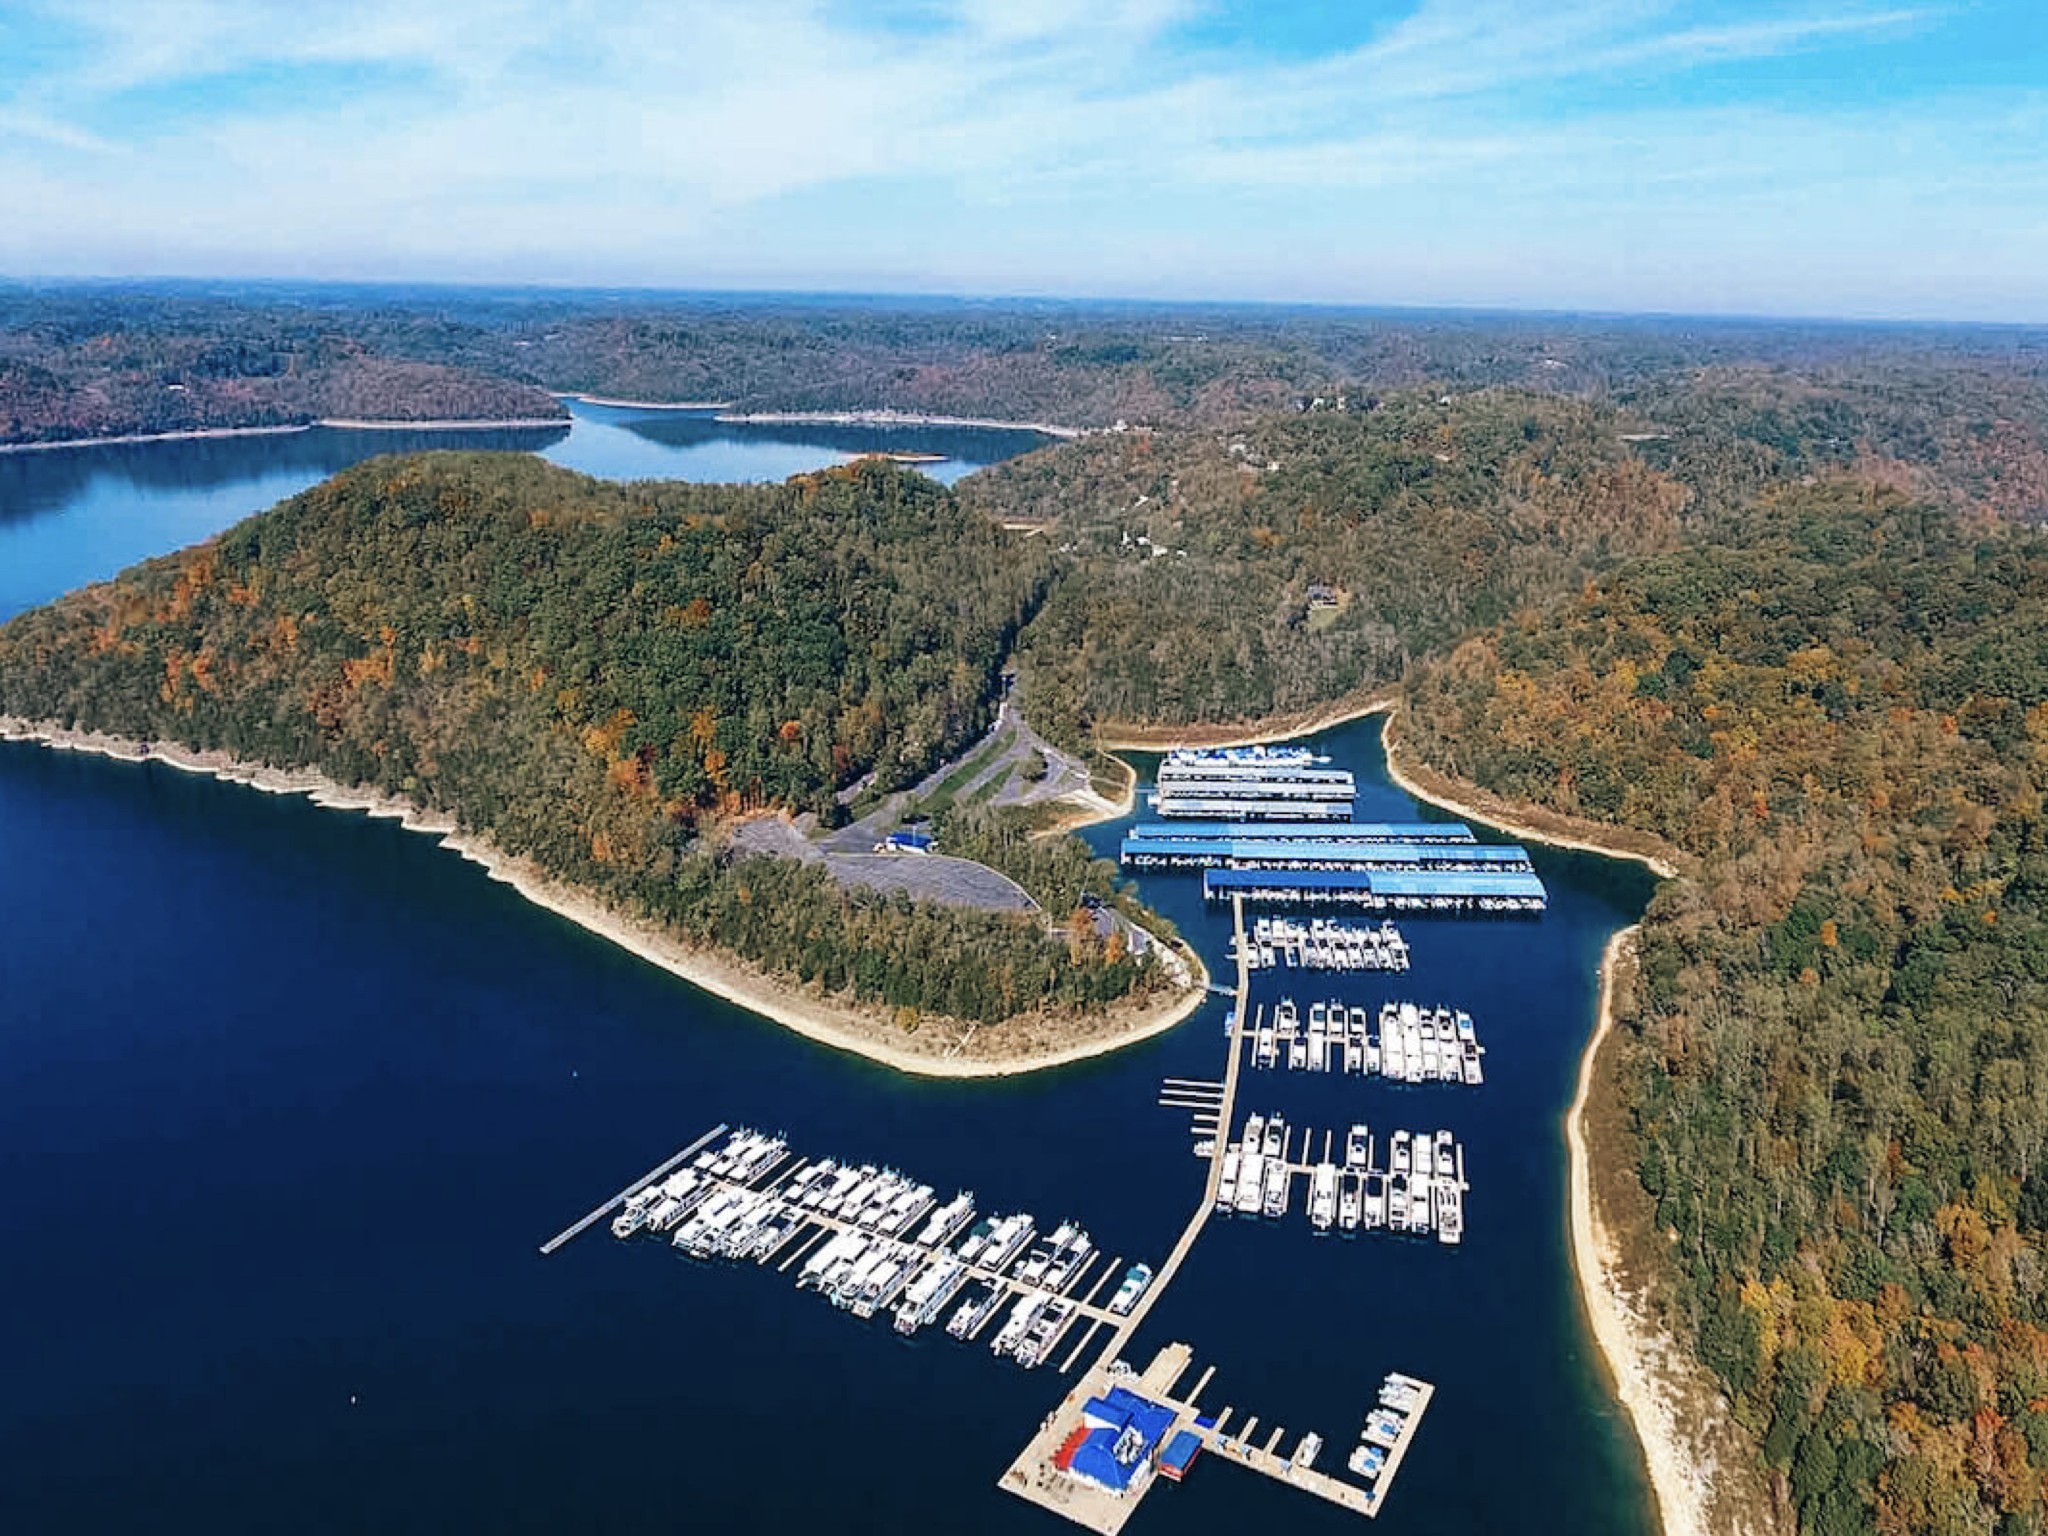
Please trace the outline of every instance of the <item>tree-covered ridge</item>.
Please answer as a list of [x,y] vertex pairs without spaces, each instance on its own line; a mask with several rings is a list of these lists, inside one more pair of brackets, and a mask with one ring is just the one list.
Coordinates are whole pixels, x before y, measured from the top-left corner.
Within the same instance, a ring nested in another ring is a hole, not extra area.
[[1805,475],[1853,471],[1908,491],[2021,521],[2048,522],[2048,387],[2038,373],[2009,367],[1973,365],[1937,349],[1925,355],[1908,352],[1861,359],[1856,366],[1798,370],[1749,362],[1671,372],[1635,382],[1617,396],[1644,420],[1640,452],[1693,487],[1705,509],[1738,510],[1765,485]]
[[1997,402],[2048,372],[2048,333],[2020,328],[1925,328],[1081,302],[821,298],[354,286],[0,284],[0,441],[354,416],[546,415],[535,387],[645,400],[730,402],[743,410],[895,410],[1098,425],[1233,425],[1321,398],[1426,385],[1460,392],[1506,386],[1594,399],[1659,401],[1706,370],[1829,370],[1867,384],[1880,409],[1901,380],[1937,404],[1949,387],[1925,382],[1942,371],[2016,421],[2026,416]]
[[305,424],[320,419],[410,421],[555,419],[566,415],[560,404],[531,381],[487,358],[413,348],[394,338],[394,351],[371,344],[358,329],[327,323],[301,312],[136,299],[94,302],[75,297],[67,301],[0,304],[0,443],[29,443],[112,436]]
[[1701,856],[1698,878],[1665,886],[1645,919],[1636,992],[1624,1012],[1639,1172],[1674,1247],[1682,1318],[1787,1483],[1805,1529],[1821,1532],[2040,1532],[2048,1451],[2048,827],[2048,537],[1954,516],[1873,487],[1843,482],[1780,494],[1710,546],[1661,555],[1612,573],[1551,614],[1524,616],[1470,642],[1411,682],[1411,740],[1430,762],[1504,794],[1653,831]]
[[1135,985],[1137,968],[1050,942],[1036,920],[937,911],[839,891],[823,873],[718,858],[699,828],[720,814],[773,806],[837,815],[837,790],[869,775],[883,789],[912,782],[969,740],[990,718],[998,668],[1045,578],[1034,549],[960,508],[942,487],[876,460],[757,488],[597,482],[522,456],[468,454],[372,460],[187,553],[151,562],[0,628],[0,712],[317,769],[344,784],[366,784],[453,815],[506,849],[772,967],[899,1006],[996,1019],[1017,1008],[1095,1002]]
[[1106,434],[1001,464],[962,486],[970,502],[1005,520],[1043,520],[1066,565],[1045,610],[1026,635],[1027,703],[1036,722],[1073,740],[1100,721],[1231,722],[1307,709],[1352,692],[1397,681],[1407,664],[1535,599],[1558,595],[1621,558],[1668,547],[1678,538],[1687,492],[1636,458],[1612,413],[1556,397],[1490,390],[1447,400],[1419,393],[1266,419],[1235,433]]

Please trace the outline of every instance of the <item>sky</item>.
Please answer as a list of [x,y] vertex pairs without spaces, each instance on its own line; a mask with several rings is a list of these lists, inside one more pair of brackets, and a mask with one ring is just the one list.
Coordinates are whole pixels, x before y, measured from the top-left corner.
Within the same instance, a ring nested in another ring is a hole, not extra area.
[[0,271],[15,276],[207,276],[1250,300],[2048,322],[2048,0],[1257,0],[664,0],[0,0]]

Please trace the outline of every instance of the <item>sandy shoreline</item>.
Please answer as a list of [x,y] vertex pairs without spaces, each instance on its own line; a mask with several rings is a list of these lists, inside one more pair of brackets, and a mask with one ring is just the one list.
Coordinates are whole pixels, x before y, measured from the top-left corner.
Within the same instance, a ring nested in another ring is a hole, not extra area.
[[1575,1096],[1565,1121],[1570,1157],[1570,1212],[1572,1252],[1586,1318],[1644,1454],[1663,1536],[1708,1536],[1716,1466],[1701,1426],[1686,1427],[1680,1405],[1665,1384],[1676,1347],[1629,1304],[1616,1268],[1617,1245],[1602,1220],[1591,1187],[1591,1167],[1585,1117],[1592,1092],[1598,1054],[1612,1031],[1617,968],[1632,956],[1638,924],[1613,933],[1605,948],[1600,969],[1601,985],[1596,1026],[1581,1060]]
[[453,432],[503,430],[566,429],[573,425],[573,418],[566,414],[558,417],[546,417],[407,420],[396,419],[320,418],[313,425],[334,430]]
[[[1666,1536],[1708,1536],[1716,1500],[1717,1461],[1711,1441],[1728,1430],[1726,1423],[1695,1422],[1669,1383],[1694,1367],[1664,1330],[1632,1306],[1613,1264],[1617,1246],[1603,1224],[1594,1196],[1585,1120],[1600,1052],[1612,1032],[1617,967],[1632,954],[1639,923],[1611,934],[1603,953],[1597,1019],[1580,1057],[1575,1097],[1565,1119],[1573,1265],[1588,1326],[1643,1455],[1660,1531]],[[1641,862],[1666,879],[1679,874],[1671,859],[1636,849],[1527,825],[1492,808],[1464,803],[1478,794],[1445,793],[1444,777],[1421,767],[1432,783],[1418,783],[1418,764],[1403,763],[1396,711],[1382,739],[1389,776],[1413,797],[1531,841]]]
[[312,422],[230,428],[190,429],[157,433],[127,434],[8,444],[0,444],[0,454],[17,454],[82,448],[297,434],[311,430]]
[[1378,689],[1314,710],[1238,724],[1149,727],[1115,723],[1098,728],[1095,740],[1106,751],[1164,751],[1176,748],[1217,748],[1273,744],[1317,733],[1393,708],[1397,698],[1391,689]]
[[[397,798],[342,786],[313,771],[279,769],[169,744],[152,743],[0,716],[0,738],[135,763],[153,762],[269,793],[303,795],[323,807],[397,820],[404,829],[431,836],[528,900],[699,988],[817,1042],[911,1074],[947,1078],[981,1078],[1016,1075],[1067,1065],[1123,1049],[1171,1029],[1194,1013],[1207,999],[1205,971],[1197,964],[1195,985],[1152,1000],[1102,1036],[1075,1043],[1041,1043],[1016,1055],[973,1057],[961,1053],[981,1030],[971,1025],[941,1049],[933,1033],[952,1021],[928,1020],[918,1035],[935,1043],[932,1049],[917,1049],[879,1032],[895,1033],[883,1009],[860,1007],[803,992],[732,956],[685,944],[663,929],[550,877],[528,861],[505,854],[480,835],[461,833],[452,822]],[[1014,1030],[1027,1021],[1012,1020],[1001,1027]]]
[[674,402],[635,400],[600,396],[577,392],[552,392],[557,399],[570,400],[600,407],[655,411],[671,411],[701,413],[728,411],[732,405],[731,401]]
[[0,454],[17,454],[85,448],[300,434],[317,428],[370,431],[423,431],[427,432],[548,429],[569,427],[573,419],[566,416],[545,418],[400,420],[386,419],[320,418],[313,422],[225,428],[190,429],[155,433],[125,434],[0,445]]
[[863,411],[723,412],[717,419],[725,423],[759,425],[822,425],[888,427],[951,427],[1033,432],[1060,439],[1078,439],[1088,434],[1084,428],[1045,423],[902,412],[880,409]]

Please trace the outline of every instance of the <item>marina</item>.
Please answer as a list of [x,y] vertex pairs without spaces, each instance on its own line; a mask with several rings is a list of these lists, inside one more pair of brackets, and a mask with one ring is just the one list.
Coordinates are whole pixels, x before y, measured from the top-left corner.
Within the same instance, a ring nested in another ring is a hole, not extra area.
[[[999,1486],[1104,1536],[1120,1531],[1146,1493],[1160,1481],[1182,1482],[1201,1448],[1366,1517],[1378,1514],[1434,1388],[1410,1378],[1390,1376],[1381,1394],[1381,1412],[1394,1391],[1405,1405],[1379,1460],[1355,1455],[1346,1463],[1351,1482],[1314,1469],[1323,1439],[1305,1434],[1285,1460],[1274,1453],[1282,1432],[1276,1429],[1262,1447],[1251,1443],[1252,1417],[1239,1437],[1226,1434],[1231,1408],[1211,1417],[1196,1404],[1215,1371],[1212,1366],[1184,1399],[1173,1394],[1193,1359],[1188,1344],[1168,1343],[1139,1374],[1121,1356],[1126,1343],[1188,1253],[1212,1212],[1239,1208],[1239,1188],[1256,1187],[1259,1206],[1268,1215],[1283,1214],[1294,1176],[1305,1172],[1312,1180],[1311,1219],[1325,1232],[1339,1217],[1337,1168],[1329,1162],[1332,1138],[1325,1134],[1323,1163],[1310,1167],[1289,1162],[1290,1132],[1276,1115],[1250,1118],[1236,1144],[1212,1146],[1204,1194],[1162,1272],[1148,1281],[1101,1353],[1005,1471]],[[1250,951],[1241,901],[1232,910],[1238,977],[1226,1069],[1215,1111],[1224,1125],[1231,1123],[1245,1043]],[[1347,1141],[1345,1177],[1363,1180],[1372,1162],[1370,1135],[1359,1125]],[[1463,1153],[1441,1132],[1453,1174],[1462,1192]],[[1246,1184],[1245,1160],[1258,1159],[1258,1176]],[[1445,1241],[1455,1242],[1463,1227],[1455,1220]],[[1407,1156],[1411,1134],[1395,1133]],[[1061,1367],[1071,1368],[1087,1339]]]
[[[1070,1374],[1107,1328],[1107,1341],[1001,1478],[1001,1486],[1098,1532],[1116,1532],[1155,1481],[1184,1481],[1202,1449],[1365,1516],[1378,1513],[1434,1388],[1411,1377],[1389,1376],[1339,1474],[1317,1469],[1326,1441],[1310,1431],[1282,1455],[1280,1428],[1255,1441],[1256,1416],[1231,1433],[1231,1408],[1210,1416],[1195,1405],[1214,1368],[1184,1398],[1174,1395],[1193,1355],[1186,1344],[1168,1344],[1140,1375],[1122,1353],[1214,1214],[1280,1222],[1299,1207],[1316,1237],[1381,1233],[1458,1246],[1464,1238],[1465,1150],[1450,1130],[1392,1130],[1381,1143],[1365,1123],[1319,1132],[1290,1125],[1281,1112],[1251,1113],[1233,1138],[1237,1090],[1244,1067],[1374,1076],[1396,1083],[1481,1084],[1480,1047],[1468,1013],[1389,1000],[1378,1013],[1334,999],[1299,1006],[1291,996],[1250,1013],[1250,973],[1285,966],[1339,973],[1406,971],[1409,947],[1396,926],[1260,918],[1247,930],[1244,893],[1232,891],[1230,953],[1237,971],[1221,1078],[1164,1077],[1158,1105],[1187,1113],[1194,1151],[1207,1165],[1203,1194],[1163,1264],[1104,1262],[1090,1234],[1070,1220],[1045,1231],[1028,1211],[982,1216],[967,1189],[942,1203],[935,1188],[891,1167],[795,1157],[782,1136],[719,1125],[552,1241],[550,1253],[611,1211],[618,1239],[660,1238],[693,1259],[770,1265],[861,1321],[883,1314],[905,1338],[932,1327],[1031,1370],[1054,1358]],[[1172,865],[1223,842],[1283,867],[1325,857],[1427,865],[1440,876],[1528,866],[1522,849],[1481,847],[1462,826],[1351,822],[1328,840],[1281,828],[1152,827],[1137,853]],[[1323,771],[1300,754],[1197,754],[1184,767],[1206,794],[1219,779],[1248,784]],[[1279,868],[1204,872],[1288,879],[1335,873],[1414,876],[1415,871]]]
[[[31,1147],[43,1115],[72,1151],[16,1190],[16,1239],[28,1245],[131,1175],[138,1150],[182,1187],[215,1180],[228,1197],[62,1227],[67,1257],[22,1270],[9,1434],[37,1477],[16,1491],[27,1529],[119,1529],[152,1519],[229,1530],[254,1518],[238,1492],[257,1480],[305,1503],[304,1522],[323,1534],[418,1524],[659,1529],[663,1518],[630,1466],[663,1467],[690,1481],[691,1521],[722,1529],[912,1526],[934,1519],[1012,1536],[1056,1529],[995,1479],[1113,1330],[1082,1319],[1038,1371],[996,1370],[928,1325],[907,1341],[880,1312],[869,1329],[754,1272],[588,1233],[542,1262],[534,1246],[718,1120],[789,1130],[795,1149],[873,1159],[1050,1216],[1078,1215],[1104,1247],[1159,1266],[1203,1184],[1180,1119],[1152,1109],[1163,1076],[1220,1079],[1221,1003],[1180,1030],[1074,1070],[987,1087],[898,1079],[719,1004],[599,947],[422,838],[308,805],[147,768],[7,747],[20,890],[17,999],[26,1016],[75,1019],[45,1050],[22,1038],[17,1134]],[[1531,1517],[1590,1536],[1646,1529],[1633,1445],[1584,1361],[1584,1342],[1545,1321],[1574,1305],[1547,1136],[1587,1017],[1599,942],[1642,901],[1633,871],[1539,851],[1553,903],[1544,925],[1431,923],[1401,994],[1470,1008],[1488,1045],[1512,1022],[1515,1048],[1488,1058],[1485,1104],[1368,1102],[1377,1086],[1253,1077],[1242,1105],[1321,1125],[1451,1123],[1487,1177],[1526,1145],[1529,1196],[1490,1200],[1471,1255],[1390,1242],[1326,1242],[1241,1221],[1209,1228],[1124,1356],[1141,1368],[1169,1337],[1199,1346],[1177,1395],[1218,1362],[1204,1408],[1235,1401],[1274,1424],[1322,1431],[1318,1470],[1338,1474],[1383,1368],[1404,1367],[1440,1386],[1390,1511],[1398,1525],[1518,1529]],[[107,509],[40,514],[14,526],[16,589],[49,578],[36,556],[52,526],[139,530],[95,576],[218,530],[165,520],[217,466],[276,469],[277,449],[335,435],[288,438],[153,447],[147,458],[177,477],[110,480]],[[1138,1528],[1183,1536],[1317,1522],[1277,1480],[1216,1470],[1202,1454]],[[1355,1330],[1341,1351],[1282,1307],[1235,1304],[1250,1275],[1395,1295],[1427,1271],[1443,1289]],[[139,981],[83,996],[46,981],[41,924],[103,930]],[[1196,880],[1144,877],[1223,984],[1231,905],[1202,909]],[[1323,740],[1359,777],[1361,820],[1413,814],[1380,777],[1377,719]],[[1081,1206],[1087,1158],[1055,1150],[1086,1124],[1119,1125],[1135,1166]],[[880,1423],[904,1424],[956,1389],[974,1403],[911,1465],[878,1452]],[[300,1393],[315,1329],[321,1377],[346,1388],[318,1449],[274,1405]],[[50,1404],[116,1414],[143,1393],[164,1395],[117,1458]],[[274,481],[207,491],[225,520],[303,487]],[[193,1283],[175,1294],[133,1284],[135,1249],[155,1250]],[[234,1443],[239,1477],[195,1483],[192,1458]],[[221,1110],[223,1084],[291,1111],[259,1120]],[[786,1283],[827,1232],[812,1226],[772,1261]],[[396,1476],[364,1478],[400,1441],[431,1449]],[[567,455],[599,475],[592,421],[579,421]],[[1517,1297],[1494,1314],[1486,1294],[1512,1259]],[[279,1360],[219,1388],[219,1361]],[[29,874],[72,859],[77,882],[55,888]],[[1127,821],[1083,833],[1110,859]],[[199,911],[250,937],[214,947]],[[249,1210],[265,1211],[261,1253],[244,1248]],[[1301,1003],[1353,984],[1292,981]],[[788,1446],[801,1443],[805,1476],[781,1476]],[[479,1307],[506,1323],[478,1348]],[[161,904],[162,889],[203,890],[205,901]],[[79,455],[118,469],[135,450]],[[1094,1296],[1105,1311],[1129,1259]],[[785,476],[803,465],[719,470]],[[488,1070],[474,1047],[489,1018]]]
[[1425,1008],[1410,1002],[1386,1002],[1375,1019],[1365,1007],[1335,1000],[1311,1002],[1305,1014],[1292,997],[1279,999],[1269,1015],[1261,1004],[1248,1031],[1254,1068],[1362,1075],[1407,1084],[1483,1085],[1483,1047],[1470,1014],[1444,1006]]
[[[1202,1196],[1163,1264],[1104,1262],[1090,1235],[1071,1221],[1044,1231],[1029,1212],[980,1216],[968,1190],[941,1204],[936,1189],[892,1168],[792,1158],[783,1138],[748,1129],[704,1137],[614,1201],[613,1232],[623,1239],[660,1235],[691,1258],[769,1265],[861,1320],[884,1314],[905,1338],[932,1327],[1031,1370],[1051,1360],[1076,1383],[1003,1474],[1001,1486],[1095,1531],[1116,1532],[1152,1485],[1186,1480],[1203,1450],[1367,1517],[1378,1513],[1435,1388],[1412,1377],[1389,1375],[1339,1469],[1323,1470],[1327,1442],[1313,1431],[1282,1447],[1283,1430],[1197,1408],[1214,1368],[1185,1396],[1176,1395],[1193,1350],[1169,1344],[1138,1374],[1123,1353],[1213,1215],[1277,1223],[1299,1210],[1315,1238],[1372,1233],[1458,1247],[1465,1235],[1466,1150],[1449,1129],[1304,1129],[1276,1110],[1248,1115],[1233,1136],[1240,1074],[1248,1068],[1378,1077],[1390,1083],[1480,1086],[1482,1049],[1470,1014],[1448,1007],[1387,1000],[1376,1012],[1339,999],[1250,1005],[1251,972],[1286,967],[1336,973],[1404,973],[1411,957],[1398,927],[1262,916],[1247,926],[1245,893],[1232,890],[1230,953],[1237,971],[1221,1077],[1164,1076],[1157,1104],[1188,1115],[1192,1147],[1207,1169]],[[1522,849],[1479,846],[1465,827],[1351,822],[1326,841],[1284,827],[1221,829],[1277,866],[1322,856],[1419,864],[1428,869],[1205,869],[1205,875],[1294,880],[1336,875],[1396,879],[1533,877]],[[1192,822],[1184,828],[1148,828],[1171,859],[1199,856],[1219,828]]]

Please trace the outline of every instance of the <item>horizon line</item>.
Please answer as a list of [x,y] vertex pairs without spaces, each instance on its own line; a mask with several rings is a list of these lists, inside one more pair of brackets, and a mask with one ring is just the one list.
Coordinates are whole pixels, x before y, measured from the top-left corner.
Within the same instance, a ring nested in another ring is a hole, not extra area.
[[1070,309],[1137,307],[1165,310],[1263,310],[1501,319],[1658,323],[1702,322],[1731,325],[1938,329],[2048,333],[2048,315],[2040,319],[1971,319],[1927,313],[1834,313],[1732,309],[1623,308],[1605,309],[1446,300],[1430,302],[1316,298],[1171,297],[938,288],[734,286],[730,287],[539,278],[364,277],[158,273],[20,274],[0,272],[0,288],[131,287],[145,290],[197,286],[321,289],[424,289],[482,294],[534,293],[618,297],[775,300],[1031,306]]

